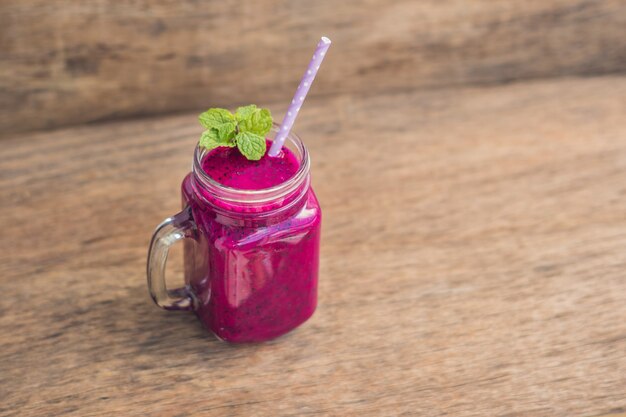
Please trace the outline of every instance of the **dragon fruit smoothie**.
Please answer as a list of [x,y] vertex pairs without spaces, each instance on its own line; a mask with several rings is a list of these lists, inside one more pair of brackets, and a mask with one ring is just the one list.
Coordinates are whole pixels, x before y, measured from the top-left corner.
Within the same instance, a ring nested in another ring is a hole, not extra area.
[[[196,155],[193,172],[188,175],[182,183],[183,205],[188,205],[198,229],[196,241],[185,245],[185,267],[186,281],[195,298],[195,312],[207,328],[219,338],[231,342],[260,342],[282,335],[306,321],[316,309],[321,213],[318,202],[310,185],[308,153],[295,135],[295,153],[286,146],[277,157],[263,156],[258,162],[245,159],[235,148],[221,147]],[[267,141],[266,149],[270,148],[271,142]]]
[[[207,109],[197,117],[203,129],[195,149],[191,173],[184,178],[181,187],[183,210],[167,218],[156,227],[149,245],[146,274],[149,293],[155,304],[163,309],[194,311],[205,327],[220,339],[234,343],[261,342],[283,335],[306,321],[316,309],[321,221],[321,209],[310,184],[310,161],[308,152],[299,137],[292,132],[294,122],[331,42],[327,37],[321,37],[280,126],[274,123],[270,110],[252,104],[238,107],[235,111],[217,107]],[[170,247],[180,240],[184,241],[185,287],[170,289],[166,286],[165,271]]]

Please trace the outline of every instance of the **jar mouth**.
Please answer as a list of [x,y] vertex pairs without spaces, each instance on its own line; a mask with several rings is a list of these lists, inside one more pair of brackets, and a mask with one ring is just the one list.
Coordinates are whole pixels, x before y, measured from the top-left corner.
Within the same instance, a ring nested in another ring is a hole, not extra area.
[[[246,204],[255,204],[273,201],[284,197],[293,193],[304,184],[308,180],[310,168],[310,159],[308,151],[299,136],[292,131],[287,137],[284,146],[291,150],[299,161],[300,165],[295,174],[284,182],[271,187],[253,190],[233,188],[222,184],[209,176],[202,168],[202,161],[208,150],[196,145],[194,155],[192,166],[193,176],[205,190],[221,200]],[[280,128],[278,124],[274,123],[266,138],[273,141]]]

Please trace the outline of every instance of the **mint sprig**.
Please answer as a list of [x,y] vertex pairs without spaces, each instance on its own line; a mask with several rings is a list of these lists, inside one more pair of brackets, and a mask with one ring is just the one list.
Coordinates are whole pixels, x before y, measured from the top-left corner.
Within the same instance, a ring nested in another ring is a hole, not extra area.
[[230,111],[220,108],[212,108],[199,115],[199,123],[206,129],[200,137],[199,146],[211,150],[220,146],[235,147],[249,160],[259,160],[266,153],[266,144],[265,137],[269,132],[272,126],[271,111],[252,105],[237,108],[234,116]]

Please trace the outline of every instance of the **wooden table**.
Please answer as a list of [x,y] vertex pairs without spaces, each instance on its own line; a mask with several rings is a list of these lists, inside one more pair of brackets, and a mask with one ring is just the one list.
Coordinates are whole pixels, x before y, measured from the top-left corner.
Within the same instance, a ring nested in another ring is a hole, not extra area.
[[[626,416],[626,77],[534,81],[493,87],[320,98],[307,103],[296,128],[312,152],[314,185],[324,211],[319,309],[309,323],[287,336],[262,345],[228,346],[208,336],[192,314],[162,312],[147,296],[144,268],[148,241],[155,225],[179,208],[179,183],[189,168],[192,149],[200,131],[193,114],[87,126],[12,137],[1,142],[0,167],[0,416],[121,416],[258,415],[583,416]],[[168,272],[172,286],[182,278],[179,246]],[[282,115],[284,102],[269,107]]]

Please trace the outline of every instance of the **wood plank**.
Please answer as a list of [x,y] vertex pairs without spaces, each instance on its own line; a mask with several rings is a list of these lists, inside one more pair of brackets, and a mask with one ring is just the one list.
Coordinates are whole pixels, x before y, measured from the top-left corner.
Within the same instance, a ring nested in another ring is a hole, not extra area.
[[289,101],[318,36],[326,34],[336,41],[311,94],[322,96],[339,92],[377,92],[456,85],[501,83],[513,80],[571,75],[623,73],[626,68],[626,3],[620,0],[476,1],[404,0],[296,1],[276,0],[201,2],[194,0],[139,0],[131,2],[104,0],[93,2],[32,0],[0,1],[0,134],[95,121],[253,102]]
[[[578,416],[623,415],[626,405],[626,212],[623,204],[626,193],[626,78],[606,77],[515,84],[497,87],[314,98],[301,116],[297,129],[312,151],[315,189],[324,211],[319,309],[310,322],[288,336],[262,345],[230,346],[212,339],[191,314],[162,312],[150,302],[145,285],[145,254],[153,226],[179,208],[179,183],[189,167],[191,151],[199,133],[194,114],[79,127],[47,133],[24,134],[5,140],[0,158],[0,416],[101,416],[277,415]],[[173,283],[180,274],[180,261],[176,259],[169,273]]]

